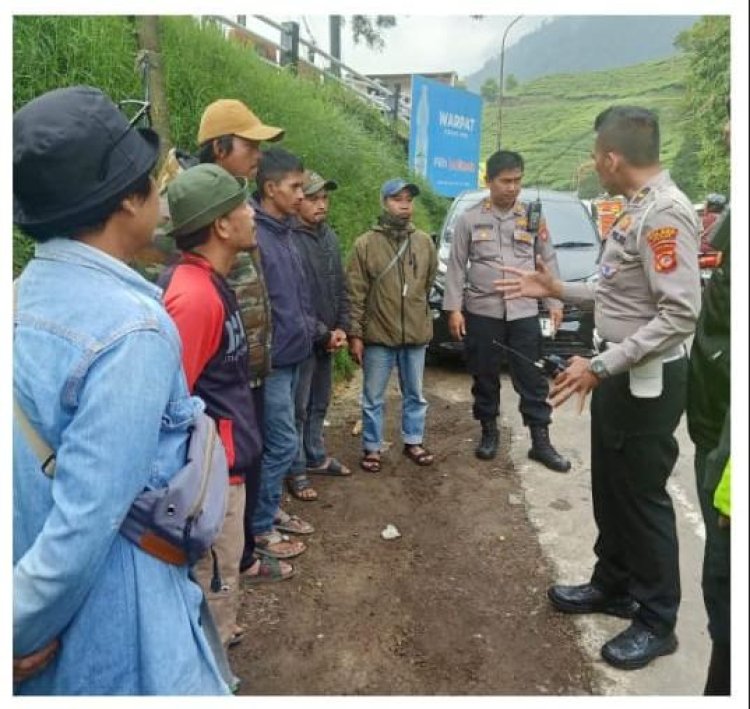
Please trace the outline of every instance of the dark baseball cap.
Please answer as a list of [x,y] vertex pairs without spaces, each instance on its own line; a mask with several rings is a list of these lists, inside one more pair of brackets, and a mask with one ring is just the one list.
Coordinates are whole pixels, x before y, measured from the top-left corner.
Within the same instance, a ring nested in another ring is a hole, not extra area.
[[400,178],[395,178],[387,181],[381,186],[381,198],[386,199],[384,198],[392,197],[400,192],[404,189],[407,189],[414,198],[421,193],[417,185],[412,183],[408,183],[404,180]]
[[152,170],[158,158],[159,139],[154,130],[134,127],[108,96],[99,89],[87,86],[75,86],[50,91],[28,102],[15,113],[13,119],[13,163],[14,223],[22,227],[40,227],[75,226],[87,224],[105,216],[108,211]]

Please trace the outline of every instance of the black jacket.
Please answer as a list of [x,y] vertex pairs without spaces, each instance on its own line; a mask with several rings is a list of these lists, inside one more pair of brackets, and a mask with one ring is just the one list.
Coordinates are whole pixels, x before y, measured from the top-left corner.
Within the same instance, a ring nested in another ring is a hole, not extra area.
[[722,253],[721,266],[714,271],[703,295],[703,302],[691,351],[688,384],[687,417],[690,436],[695,444],[710,450],[715,448],[719,443],[725,422],[729,415],[730,399],[730,220],[728,209],[726,216],[717,228],[712,242],[714,247]]
[[350,322],[350,303],[339,245],[338,237],[330,226],[325,222],[316,228],[296,222],[293,233],[293,241],[301,257],[309,286],[312,303],[316,318],[329,331],[338,328],[348,333]]

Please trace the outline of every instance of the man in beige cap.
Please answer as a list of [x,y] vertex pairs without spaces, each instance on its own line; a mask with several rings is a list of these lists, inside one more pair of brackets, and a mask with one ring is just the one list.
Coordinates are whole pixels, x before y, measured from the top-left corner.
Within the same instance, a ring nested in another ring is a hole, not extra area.
[[232,174],[253,180],[256,176],[260,154],[260,142],[275,142],[281,140],[285,134],[283,129],[266,125],[241,101],[234,99],[220,99],[210,104],[204,111],[200,123],[197,140],[199,147],[198,159],[203,163],[212,162],[218,164]]

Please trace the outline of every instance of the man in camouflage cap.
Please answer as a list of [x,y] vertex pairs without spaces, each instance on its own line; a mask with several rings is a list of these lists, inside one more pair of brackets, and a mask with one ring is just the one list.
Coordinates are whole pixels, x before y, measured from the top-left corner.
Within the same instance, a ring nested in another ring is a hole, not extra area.
[[312,354],[301,366],[296,402],[297,427],[301,443],[292,473],[297,476],[306,473],[333,476],[346,476],[352,473],[348,467],[327,453],[323,433],[324,420],[331,398],[334,353],[347,344],[346,332],[350,325],[350,305],[338,237],[327,221],[330,202],[329,193],[339,188],[335,181],[327,180],[315,172],[306,169],[302,188],[304,197],[298,211],[298,219],[293,232],[293,241],[300,255],[310,288],[315,317],[330,334],[329,342],[323,347],[315,347]]

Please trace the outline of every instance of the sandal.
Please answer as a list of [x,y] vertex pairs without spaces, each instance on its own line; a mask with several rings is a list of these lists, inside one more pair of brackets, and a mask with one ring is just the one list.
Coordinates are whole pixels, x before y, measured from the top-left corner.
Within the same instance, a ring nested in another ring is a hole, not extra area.
[[288,579],[294,576],[295,572],[294,568],[289,564],[285,563],[274,557],[258,557],[257,560],[259,562],[258,571],[253,574],[249,573],[249,569],[244,572],[241,577],[244,583],[249,584],[271,583]]
[[274,526],[278,531],[302,535],[312,534],[315,530],[312,524],[303,520],[298,516],[287,513],[280,509],[274,521]]
[[365,453],[360,461],[360,467],[367,472],[374,473],[380,472],[382,465],[380,451],[370,451]]
[[430,466],[434,461],[434,455],[421,444],[405,444],[403,450],[404,455],[405,455],[418,465],[423,466]]
[[226,644],[227,648],[233,647],[241,643],[244,638],[246,631],[246,627],[236,624],[235,625],[232,634],[228,640]]
[[318,493],[313,487],[311,482],[304,474],[286,477],[286,483],[289,493],[295,498],[302,501],[314,501],[318,499]]
[[330,456],[323,465],[318,467],[307,467],[307,473],[312,474],[343,477],[351,475],[351,470],[335,458]]
[[256,554],[281,559],[286,559],[298,556],[306,550],[306,545],[301,541],[296,540],[292,541],[289,537],[280,533],[275,529],[265,534],[255,536],[255,548]]

